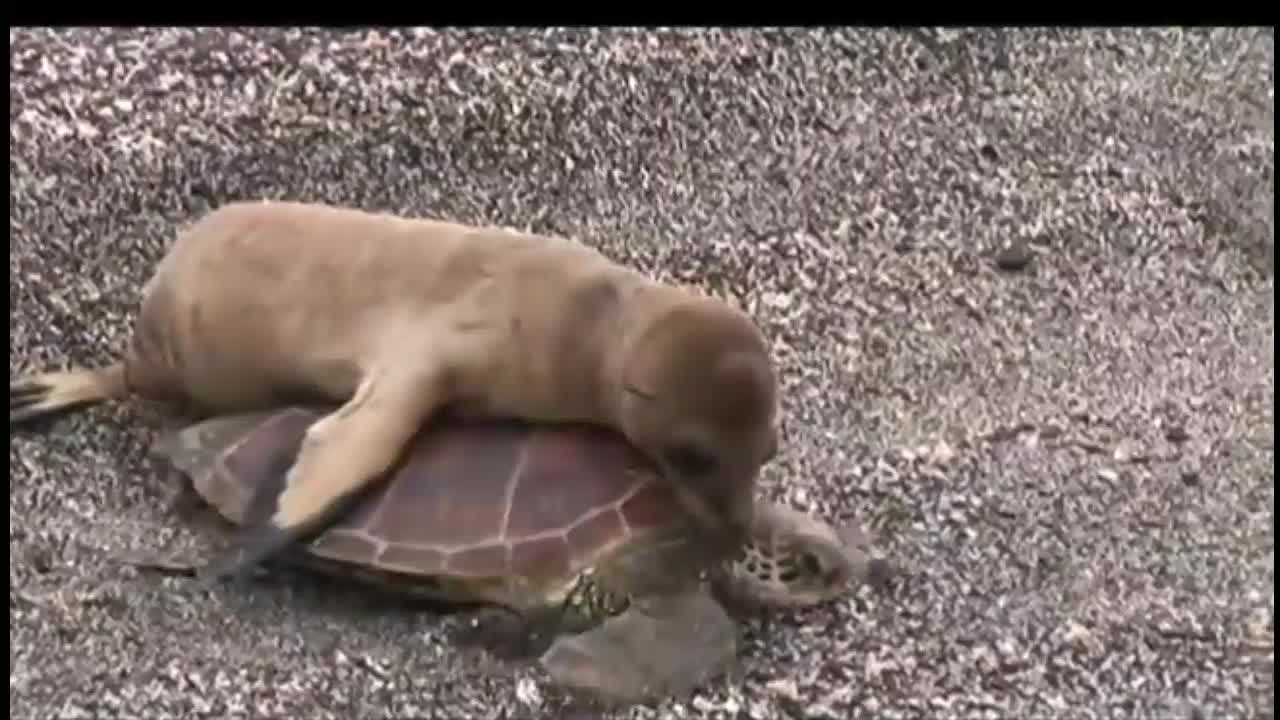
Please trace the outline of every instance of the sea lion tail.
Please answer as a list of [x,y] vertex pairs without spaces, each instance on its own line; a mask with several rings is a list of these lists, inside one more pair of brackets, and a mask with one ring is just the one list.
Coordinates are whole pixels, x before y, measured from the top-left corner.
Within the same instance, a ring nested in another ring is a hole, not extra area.
[[10,418],[10,428],[38,419],[50,417],[86,408],[108,400],[125,398],[128,393],[124,363],[118,362],[104,367],[91,369],[84,368],[22,376],[11,381],[10,390],[11,413]]

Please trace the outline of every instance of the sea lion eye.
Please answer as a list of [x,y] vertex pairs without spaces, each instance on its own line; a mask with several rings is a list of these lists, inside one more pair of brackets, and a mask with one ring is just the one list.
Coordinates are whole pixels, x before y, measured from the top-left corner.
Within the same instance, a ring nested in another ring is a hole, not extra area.
[[716,465],[715,458],[709,454],[689,445],[677,445],[666,452],[666,460],[678,473],[688,476],[705,476],[711,474],[715,469]]
[[812,553],[806,552],[801,554],[800,562],[804,570],[807,574],[817,576],[823,574],[823,568],[822,563],[818,557]]

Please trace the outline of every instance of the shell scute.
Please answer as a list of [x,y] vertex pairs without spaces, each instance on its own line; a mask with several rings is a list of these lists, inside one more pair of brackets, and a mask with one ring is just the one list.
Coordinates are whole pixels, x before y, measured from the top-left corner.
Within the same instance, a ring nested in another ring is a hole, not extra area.
[[511,550],[504,544],[492,544],[484,546],[462,550],[449,555],[445,564],[445,570],[454,575],[485,577],[493,577],[506,574],[510,570]]
[[376,565],[401,572],[418,575],[430,575],[444,572],[449,556],[445,553],[432,548],[410,545],[388,545],[377,558]]
[[635,482],[626,474],[627,460],[617,441],[586,428],[554,428],[533,433],[525,452],[508,508],[509,514],[504,536],[514,542],[556,530],[566,531],[583,517],[621,500]]
[[625,537],[627,529],[621,517],[615,509],[608,509],[589,518],[572,528],[567,535],[567,543],[576,564],[587,564],[598,551]]
[[349,563],[370,564],[374,562],[381,548],[381,544],[362,533],[343,531],[325,533],[311,541],[309,550],[312,554]]
[[655,527],[670,521],[673,515],[673,508],[678,507],[674,494],[667,483],[654,482],[640,489],[622,503],[619,511],[630,529],[637,530]]
[[[194,478],[202,495],[214,501],[222,513],[241,523],[249,509],[249,501],[259,489],[266,490],[266,496],[272,497],[283,491],[287,474],[300,448],[307,429],[316,419],[314,414],[303,411],[286,411],[271,416],[248,432],[235,439],[223,436],[229,433],[243,433],[243,428],[236,423],[208,423],[201,434],[200,442],[204,447],[227,448],[218,461],[224,469],[223,473],[197,473]],[[216,483],[218,487],[199,487],[206,483]]]
[[524,571],[531,577],[541,580],[569,577],[573,572],[573,566],[570,548],[563,535],[523,541],[512,547],[511,567]]
[[467,432],[452,428],[435,428],[420,437],[409,454],[386,482],[370,532],[387,543],[424,545],[446,550],[471,547],[497,539],[501,534],[510,483],[520,455],[527,443],[527,436],[499,424]]

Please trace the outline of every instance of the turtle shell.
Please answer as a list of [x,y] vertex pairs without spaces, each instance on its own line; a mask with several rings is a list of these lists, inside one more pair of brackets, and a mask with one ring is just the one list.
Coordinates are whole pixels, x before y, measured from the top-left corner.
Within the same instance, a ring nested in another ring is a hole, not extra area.
[[[563,598],[579,577],[626,544],[680,527],[687,520],[670,489],[645,457],[616,433],[594,426],[448,418],[423,428],[395,467],[325,530],[300,548],[303,561],[367,579],[374,574],[399,585],[412,584],[441,599],[532,605]],[[242,523],[259,493],[278,494],[309,426],[325,415],[325,410],[297,407],[270,412],[216,417],[181,430],[166,449],[168,458],[189,477],[196,491],[230,521]]]

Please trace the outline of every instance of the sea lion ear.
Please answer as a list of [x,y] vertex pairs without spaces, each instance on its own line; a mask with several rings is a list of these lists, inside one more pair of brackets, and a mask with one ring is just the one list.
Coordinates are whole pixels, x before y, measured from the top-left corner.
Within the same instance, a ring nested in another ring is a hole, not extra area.
[[627,394],[651,400],[656,398],[657,392],[663,386],[663,376],[668,374],[672,352],[671,325],[671,310],[648,319],[638,335],[627,344],[621,367],[621,385]]

